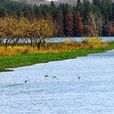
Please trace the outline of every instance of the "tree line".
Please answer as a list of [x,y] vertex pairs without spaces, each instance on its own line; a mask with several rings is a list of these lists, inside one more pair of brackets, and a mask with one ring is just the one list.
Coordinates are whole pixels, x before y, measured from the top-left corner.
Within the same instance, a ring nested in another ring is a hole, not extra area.
[[68,4],[63,4],[55,5],[55,3],[53,1],[49,4],[51,5],[39,5],[41,6],[34,5],[34,6],[24,3],[17,2],[13,2],[9,0],[0,0],[0,16],[2,19],[8,17],[14,16],[18,18],[19,21],[21,18],[25,18],[28,20],[32,20],[34,15],[37,21],[45,19],[48,17],[54,22],[52,23],[57,23],[53,26],[56,26],[56,32],[52,35],[55,36],[59,37],[62,36],[113,36],[114,34],[114,3],[112,3],[112,0],[93,0],[93,3],[91,3],[87,0],[83,0],[83,2],[80,2],[80,0],[77,0],[76,6],[71,6]]

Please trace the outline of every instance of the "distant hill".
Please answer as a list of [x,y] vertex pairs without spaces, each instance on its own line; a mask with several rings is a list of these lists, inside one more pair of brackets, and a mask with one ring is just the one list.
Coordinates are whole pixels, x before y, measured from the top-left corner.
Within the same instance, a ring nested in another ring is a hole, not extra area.
[[34,4],[42,4],[40,3],[45,4],[50,3],[46,0],[10,0],[12,1],[25,2],[25,3]]
[[[51,0],[16,0],[11,0],[14,1],[25,2],[30,4],[34,4],[38,5],[43,4],[50,4]],[[75,5],[77,1],[77,0],[52,0],[53,1],[56,3],[54,4],[65,3],[69,3],[71,5]],[[94,0],[87,0],[91,2]],[[79,0],[82,2],[83,2],[83,0]],[[114,2],[114,0],[111,1]]]
[[[76,3],[78,1],[76,0],[57,0],[64,3]],[[89,0],[87,1],[92,2],[94,0]],[[82,2],[83,2],[83,0],[79,0]],[[114,2],[114,0],[111,1]]]

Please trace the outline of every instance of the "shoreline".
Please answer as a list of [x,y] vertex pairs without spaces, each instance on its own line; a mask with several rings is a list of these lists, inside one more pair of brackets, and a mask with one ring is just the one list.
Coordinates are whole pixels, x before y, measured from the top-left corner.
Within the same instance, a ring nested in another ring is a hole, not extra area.
[[50,53],[39,53],[25,54],[17,55],[9,56],[1,58],[0,59],[0,72],[4,72],[13,71],[13,70],[6,69],[9,68],[14,68],[18,67],[27,66],[40,63],[45,63],[53,61],[58,61],[62,60],[71,59],[83,56],[87,56],[88,54],[95,53],[100,53],[108,51],[106,50],[110,50],[114,49],[114,42],[110,42],[108,47],[93,48],[83,49],[77,49],[71,50],[67,52]]

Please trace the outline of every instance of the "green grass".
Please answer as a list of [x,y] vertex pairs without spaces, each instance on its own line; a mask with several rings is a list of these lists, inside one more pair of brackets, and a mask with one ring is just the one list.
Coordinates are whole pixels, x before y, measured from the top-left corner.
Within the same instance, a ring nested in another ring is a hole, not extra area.
[[0,72],[7,71],[11,71],[9,70],[4,68],[12,68],[17,67],[30,65],[38,63],[43,63],[51,61],[55,61],[67,59],[76,58],[76,57],[85,56],[91,53],[95,53],[106,52],[104,51],[114,49],[114,42],[111,42],[108,47],[97,48],[85,49],[80,49],[72,50],[68,52],[51,53],[41,53],[33,54],[35,53],[31,54],[25,54],[17,55],[9,56],[1,58],[0,59]]
[[5,72],[14,71],[12,70],[6,69],[4,68],[0,68],[0,72]]

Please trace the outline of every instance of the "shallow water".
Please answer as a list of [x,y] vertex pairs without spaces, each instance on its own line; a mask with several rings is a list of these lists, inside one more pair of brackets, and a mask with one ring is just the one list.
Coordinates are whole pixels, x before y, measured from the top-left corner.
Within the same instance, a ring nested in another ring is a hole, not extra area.
[[[72,59],[61,61],[60,61],[38,64],[31,66],[22,67],[18,68],[14,68],[15,72],[10,72],[0,73],[0,114],[114,114],[114,50],[112,50],[105,53],[95,54],[91,54],[85,57],[79,57],[76,59]],[[30,80],[25,84],[24,82],[25,80]],[[46,78],[45,75],[49,75]],[[57,76],[54,79],[53,76]],[[80,79],[78,79],[78,76],[80,76]]]

